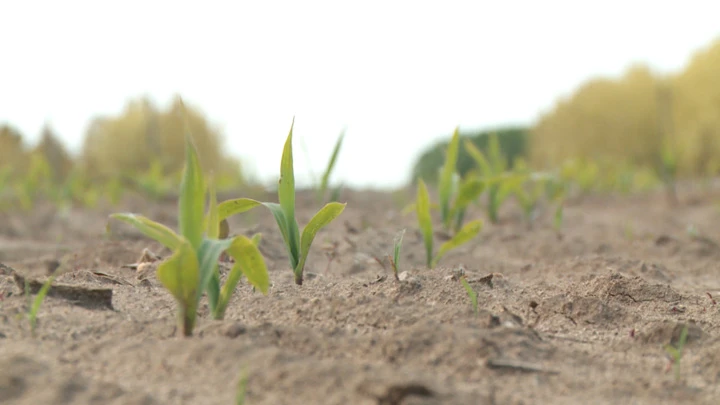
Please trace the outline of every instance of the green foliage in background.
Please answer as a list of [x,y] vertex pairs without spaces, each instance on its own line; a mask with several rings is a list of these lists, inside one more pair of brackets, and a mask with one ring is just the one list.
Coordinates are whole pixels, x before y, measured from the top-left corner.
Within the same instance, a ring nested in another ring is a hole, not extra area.
[[[345,135],[345,131],[338,137],[332,153],[327,165],[325,172],[324,172],[317,190],[317,199],[319,203],[327,202],[326,196],[329,185],[329,180],[337,160]],[[329,201],[337,201],[339,198],[340,190],[341,186],[339,186],[333,190]]]
[[586,162],[600,162],[607,167],[607,162],[618,162],[622,165],[639,169],[650,169],[672,190],[676,176],[713,176],[720,173],[720,77],[717,73],[720,68],[720,38],[702,50],[696,53],[686,67],[676,74],[662,76],[641,65],[632,66],[620,78],[599,78],[588,81],[569,96],[557,102],[553,109],[544,114],[535,125],[529,138],[529,160],[535,168],[556,168],[569,160],[578,160]]

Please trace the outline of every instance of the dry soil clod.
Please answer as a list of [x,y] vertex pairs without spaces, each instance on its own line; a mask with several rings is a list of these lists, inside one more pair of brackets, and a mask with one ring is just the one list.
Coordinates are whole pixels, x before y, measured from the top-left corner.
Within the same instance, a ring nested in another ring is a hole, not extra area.
[[[88,288],[77,286],[61,284],[53,284],[49,290],[47,296],[52,297],[65,299],[71,303],[89,309],[106,309],[113,310],[112,301],[113,290],[101,288]],[[16,271],[13,271],[13,278],[18,288],[24,291],[27,285],[28,290],[30,294],[37,294],[44,284],[44,281],[34,280],[27,279]]]

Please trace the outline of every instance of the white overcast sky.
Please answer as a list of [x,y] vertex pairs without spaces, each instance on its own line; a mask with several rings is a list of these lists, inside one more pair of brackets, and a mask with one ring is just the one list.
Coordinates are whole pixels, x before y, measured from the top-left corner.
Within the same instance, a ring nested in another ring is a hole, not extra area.
[[[661,73],[681,70],[693,53],[720,36],[720,1],[618,1],[591,2],[550,0],[502,1],[166,1],[5,1],[0,2],[0,123],[7,122],[19,128],[33,143],[47,121],[75,153],[79,150],[87,124],[93,116],[120,113],[127,100],[147,94],[163,108],[177,92],[223,130],[228,150],[246,160],[257,175],[272,182],[277,177],[282,146],[292,119],[296,116],[295,139],[296,175],[299,183],[307,183],[309,170],[322,171],[337,136],[345,126],[348,134],[333,179],[355,186],[394,187],[407,181],[412,163],[422,149],[454,129],[530,123],[583,82],[598,75],[620,75],[631,63],[644,62]],[[307,146],[310,162],[302,150],[302,143]]]

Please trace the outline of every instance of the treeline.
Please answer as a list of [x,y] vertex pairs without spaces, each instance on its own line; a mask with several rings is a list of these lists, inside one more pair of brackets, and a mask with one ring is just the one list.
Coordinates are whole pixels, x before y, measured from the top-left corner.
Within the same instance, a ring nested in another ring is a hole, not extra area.
[[148,99],[131,100],[124,110],[117,116],[100,117],[93,119],[88,127],[80,153],[76,157],[70,154],[51,127],[44,128],[39,142],[34,147],[25,143],[23,134],[8,124],[0,126],[0,171],[5,171],[9,180],[27,177],[40,166],[50,175],[55,182],[64,182],[71,176],[81,175],[89,181],[100,183],[120,178],[127,182],[150,175],[159,179],[178,177],[184,161],[184,126],[186,121],[191,131],[205,169],[226,183],[243,184],[245,177],[240,162],[224,152],[223,138],[218,130],[212,127],[199,111],[189,106],[185,107],[186,114],[182,116],[180,100],[176,98],[166,110],[160,110]]
[[[697,52],[681,72],[669,75],[658,75],[645,66],[637,65],[631,67],[618,79],[600,78],[591,80],[581,86],[571,95],[558,101],[552,109],[544,114],[530,128],[510,128],[497,130],[503,151],[510,160],[520,156],[537,169],[558,168],[571,162],[606,167],[617,165],[652,171],[661,179],[668,174],[683,176],[711,176],[720,173],[720,38],[705,49]],[[432,182],[440,165],[438,161],[447,142],[433,145],[421,155],[413,171],[413,179],[418,175]],[[487,133],[467,134],[479,147]],[[522,133],[525,139],[515,139]]]

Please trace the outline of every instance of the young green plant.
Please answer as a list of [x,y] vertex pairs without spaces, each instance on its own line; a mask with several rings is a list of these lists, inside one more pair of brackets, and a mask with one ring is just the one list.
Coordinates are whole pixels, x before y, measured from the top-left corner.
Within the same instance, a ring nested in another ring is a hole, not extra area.
[[688,327],[685,325],[681,331],[676,347],[671,344],[666,345],[665,350],[671,357],[673,361],[673,365],[675,378],[676,382],[680,380],[680,364],[683,352],[683,350],[687,340],[688,331]]
[[430,209],[430,199],[426,184],[421,178],[418,182],[416,206],[416,213],[420,229],[423,236],[426,253],[426,263],[428,267],[434,268],[442,257],[450,251],[468,242],[478,235],[482,227],[482,220],[471,221],[461,228],[452,238],[441,245],[439,251],[434,255],[434,247],[432,219]]
[[[343,141],[346,132],[342,132],[336,142],[332,154],[325,171],[321,179],[321,181],[317,191],[317,199],[319,203],[324,202],[329,184],[329,180],[337,160]],[[338,195],[339,197],[340,187],[334,189],[330,198],[333,201],[337,201]]]
[[283,237],[296,284],[302,286],[304,268],[312,243],[318,231],[330,223],[342,213],[346,205],[345,203],[333,202],[328,203],[314,215],[304,228],[301,235],[295,215],[295,187],[292,142],[292,136],[294,124],[294,120],[284,146],[281,162],[281,174],[278,187],[278,197],[279,203],[267,202],[262,202],[248,198],[242,198],[224,201],[218,205],[219,219],[221,221],[233,215],[247,211],[261,205],[270,210],[274,217]]
[[[206,186],[196,150],[189,133],[186,131],[186,161],[182,176],[178,205],[179,234],[165,226],[141,215],[130,213],[115,213],[109,217],[129,223],[146,235],[154,239],[173,251],[172,256],[157,267],[157,278],[174,297],[178,305],[178,316],[179,328],[185,337],[192,335],[196,320],[196,311],[201,298],[207,290],[210,308],[215,318],[222,318],[225,309],[239,279],[244,274],[250,284],[266,295],[269,287],[269,279],[265,262],[255,244],[252,240],[242,235],[229,239],[219,239],[220,223],[214,188],[211,180],[209,189],[210,199],[209,209],[206,216],[205,211]],[[228,276],[221,292],[219,284],[218,259],[224,250],[236,261]]]
[[463,285],[470,300],[472,305],[473,311],[477,316],[478,312],[478,299],[477,294],[472,288],[465,278],[464,276],[460,278],[461,284]]
[[469,140],[465,142],[466,149],[477,165],[482,180],[486,185],[488,193],[487,211],[489,219],[493,223],[499,222],[499,210],[502,204],[510,194],[513,186],[506,181],[509,177],[504,175],[507,168],[507,163],[505,158],[502,153],[497,135],[494,134],[490,136],[488,146],[488,158],[486,158],[484,153]]
[[[39,290],[31,304],[27,315],[29,323],[30,323],[31,333],[34,338],[37,324],[37,316],[39,309],[41,305],[48,293],[50,289],[53,282],[57,275],[57,269],[45,282]],[[29,299],[30,294],[29,287],[29,283],[26,278],[25,283],[25,293]]]
[[[431,208],[439,208],[441,217],[442,225],[445,230],[452,230],[456,233],[460,231],[464,220],[467,207],[479,197],[485,189],[485,183],[472,173],[460,179],[457,170],[457,165],[460,137],[458,128],[456,128],[446,151],[445,162],[441,170],[439,180],[439,205],[431,204]],[[417,208],[417,204],[410,204],[403,211],[403,215]]]
[[454,178],[456,174],[457,161],[459,148],[459,128],[456,128],[447,149],[444,166],[442,168],[439,181],[439,204],[442,223],[445,228],[449,230],[452,219],[450,201],[453,193],[454,183]]
[[390,260],[394,275],[396,281],[399,281],[399,274],[398,276],[399,269],[400,253],[402,245],[403,238],[406,231],[405,228],[395,236],[394,243],[393,258],[388,257]]

